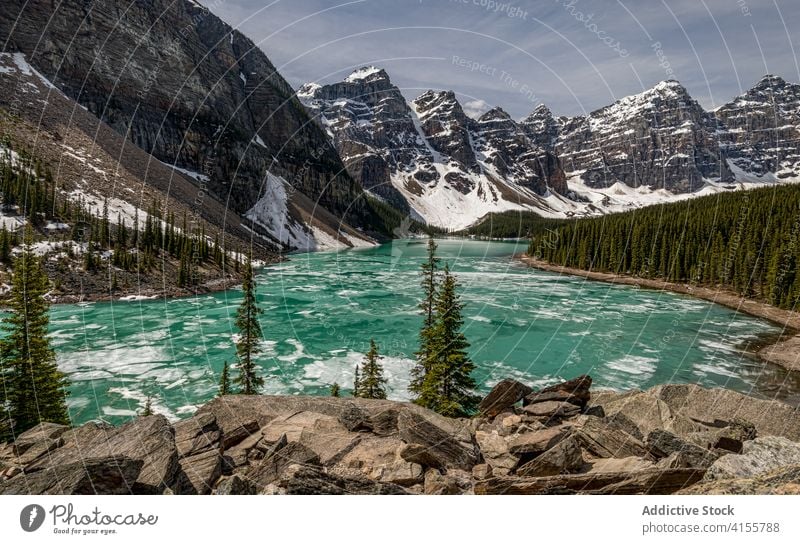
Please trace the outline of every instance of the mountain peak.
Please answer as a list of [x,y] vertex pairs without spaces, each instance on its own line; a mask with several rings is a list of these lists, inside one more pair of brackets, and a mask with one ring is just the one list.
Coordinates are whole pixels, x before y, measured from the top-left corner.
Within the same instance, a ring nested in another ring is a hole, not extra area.
[[389,79],[387,73],[382,69],[371,65],[358,68],[345,78],[344,82],[353,83],[368,81],[372,81],[380,79]]
[[523,124],[540,123],[549,121],[553,119],[553,115],[551,111],[545,104],[540,104],[535,107],[533,111],[521,121]]
[[786,84],[785,80],[779,76],[771,74],[766,74],[759,80],[755,86],[756,89],[759,89],[771,87],[782,86]]
[[479,117],[478,122],[486,122],[502,120],[508,120],[512,118],[503,108],[499,107],[494,107]]

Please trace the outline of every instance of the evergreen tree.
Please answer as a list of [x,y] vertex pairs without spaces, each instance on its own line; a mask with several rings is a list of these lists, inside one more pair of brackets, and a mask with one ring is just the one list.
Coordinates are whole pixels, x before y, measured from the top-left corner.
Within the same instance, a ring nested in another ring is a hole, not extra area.
[[340,392],[340,387],[338,383],[335,382],[331,385],[330,390],[330,394],[332,397],[339,398],[341,393]]
[[143,409],[139,415],[142,417],[152,416],[154,413],[152,406],[152,394],[148,394],[146,398],[145,405]]
[[383,368],[379,361],[382,357],[379,356],[377,345],[372,339],[370,342],[370,348],[365,357],[361,371],[361,377],[358,383],[358,392],[357,396],[361,398],[380,399],[386,399],[385,385],[387,381],[383,375]]
[[259,342],[264,338],[258,318],[263,311],[257,305],[255,284],[251,259],[249,257],[245,265],[243,281],[243,299],[237,312],[236,325],[240,332],[240,337],[236,345],[238,361],[238,374],[236,381],[242,394],[249,395],[258,394],[264,383],[263,377],[259,376],[257,365],[253,358],[260,352]]
[[476,384],[471,375],[475,367],[466,351],[469,345],[461,329],[463,325],[462,311],[463,305],[457,292],[458,286],[456,278],[450,272],[446,264],[441,287],[436,302],[436,321],[431,332],[431,364],[423,382],[417,403],[448,417],[462,417],[472,415],[480,399],[475,393]]
[[359,365],[356,365],[354,375],[354,380],[352,394],[353,397],[359,397],[360,387],[360,370]]
[[420,348],[416,353],[417,362],[411,373],[411,382],[408,390],[415,395],[420,395],[425,377],[432,363],[432,330],[436,321],[435,311],[436,299],[439,282],[439,265],[440,259],[436,257],[437,246],[432,237],[428,240],[426,260],[421,264],[421,285],[423,292],[423,299],[419,305],[423,318],[423,322],[419,335]]
[[232,394],[231,388],[229,372],[229,365],[227,361],[225,361],[223,367],[219,383],[218,396],[223,396]]
[[13,432],[16,436],[41,422],[70,424],[66,402],[68,380],[57,368],[55,353],[48,340],[49,303],[44,296],[49,289],[49,282],[40,260],[35,254],[32,247],[32,230],[27,230],[23,250],[14,261],[11,296],[8,305],[9,312],[2,320],[2,328],[6,336],[0,343],[0,374],[2,378],[6,409],[13,426]]

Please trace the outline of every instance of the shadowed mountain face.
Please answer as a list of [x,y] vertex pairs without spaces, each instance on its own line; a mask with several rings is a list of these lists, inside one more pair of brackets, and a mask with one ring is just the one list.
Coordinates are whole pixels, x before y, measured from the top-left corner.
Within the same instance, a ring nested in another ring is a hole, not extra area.
[[[250,213],[265,193],[286,195],[292,206],[319,206],[333,229],[344,219],[366,230],[385,230],[368,206],[360,186],[350,177],[323,131],[309,117],[291,89],[262,51],[203,7],[189,0],[77,1],[57,3],[41,0],[8,0],[0,5],[0,31],[7,52],[22,52],[31,64],[59,89],[153,157],[208,178],[204,190],[238,214]],[[269,188],[272,178],[292,187]],[[289,210],[294,219],[311,210]],[[256,222],[267,224],[267,217]]]

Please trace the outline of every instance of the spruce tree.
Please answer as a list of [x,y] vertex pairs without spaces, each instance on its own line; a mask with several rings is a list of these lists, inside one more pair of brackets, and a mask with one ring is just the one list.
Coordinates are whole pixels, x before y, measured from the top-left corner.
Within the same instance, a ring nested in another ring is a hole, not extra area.
[[148,393],[143,409],[139,415],[142,417],[152,416],[154,413],[152,406],[152,395]]
[[383,358],[379,354],[377,346],[373,339],[370,342],[370,348],[365,357],[361,371],[361,377],[358,383],[358,397],[362,398],[379,399],[386,399],[385,385],[387,381],[383,375],[383,368],[379,361]]
[[332,397],[339,398],[341,393],[340,392],[340,387],[338,383],[335,382],[331,385],[330,390],[330,394]]
[[469,344],[461,330],[463,323],[462,313],[463,305],[457,292],[458,286],[455,276],[450,273],[449,266],[445,265],[443,281],[436,302],[436,321],[431,332],[431,349],[430,366],[423,382],[417,403],[448,417],[465,417],[473,413],[480,399],[475,393],[476,384],[471,374],[475,368],[467,352]]
[[227,361],[225,361],[223,367],[219,383],[218,396],[223,396],[232,394],[231,388],[229,372],[229,365]]
[[359,365],[356,365],[354,374],[354,378],[352,394],[353,397],[359,397],[360,387],[360,370]]
[[421,264],[421,285],[423,292],[423,298],[419,306],[423,317],[423,321],[419,335],[420,348],[416,353],[417,362],[411,373],[411,382],[409,386],[409,391],[416,396],[421,395],[423,383],[432,363],[433,343],[432,331],[436,320],[436,297],[440,280],[439,267],[440,259],[436,257],[437,246],[432,237],[428,240],[426,260]]
[[251,259],[249,257],[245,265],[243,281],[243,299],[237,311],[236,325],[240,332],[240,337],[236,345],[238,361],[238,375],[235,382],[240,386],[240,393],[247,395],[258,394],[264,383],[264,379],[258,373],[258,367],[253,357],[260,352],[259,342],[264,338],[258,318],[263,311],[257,305],[255,284]]
[[70,422],[66,402],[68,379],[57,368],[55,353],[50,345],[48,336],[49,304],[45,296],[49,288],[49,282],[40,260],[35,254],[32,247],[32,231],[27,229],[23,250],[14,261],[11,296],[8,305],[8,313],[2,320],[2,326],[5,336],[0,343],[0,376],[2,376],[5,405],[15,436],[42,422],[65,424]]

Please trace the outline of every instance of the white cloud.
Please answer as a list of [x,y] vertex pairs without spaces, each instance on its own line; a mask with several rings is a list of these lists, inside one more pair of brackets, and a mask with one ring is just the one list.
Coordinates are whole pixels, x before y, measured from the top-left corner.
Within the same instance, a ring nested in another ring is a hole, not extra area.
[[463,109],[466,115],[474,119],[476,119],[492,107],[485,101],[480,99],[468,101],[462,105]]

